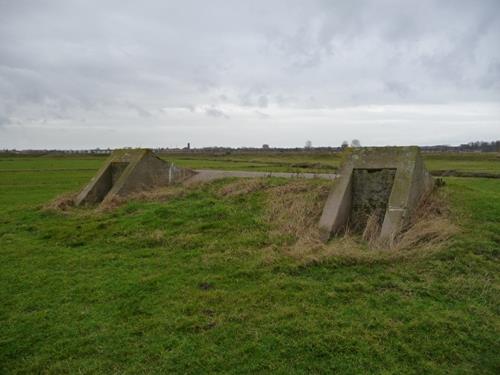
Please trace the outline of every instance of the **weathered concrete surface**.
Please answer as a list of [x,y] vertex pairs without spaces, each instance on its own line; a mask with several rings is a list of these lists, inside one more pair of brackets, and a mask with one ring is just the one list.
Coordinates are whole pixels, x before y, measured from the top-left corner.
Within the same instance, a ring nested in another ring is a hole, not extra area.
[[338,177],[336,174],[317,173],[297,173],[275,172],[266,172],[244,171],[211,170],[195,170],[195,175],[186,180],[186,183],[205,182],[229,177],[248,178],[270,177],[289,178],[294,178],[313,179],[315,178],[332,180]]
[[184,181],[188,183],[205,182],[228,177],[240,177],[244,178],[267,177],[302,178],[310,179],[315,178],[320,178],[333,180],[337,176],[333,174],[295,173],[267,172],[228,171],[218,170],[193,170],[175,167],[172,163],[163,160],[154,155],[150,149],[125,149],[114,151],[92,179],[82,190],[75,200],[75,205],[88,204],[94,204],[111,200],[116,197],[123,197],[135,192],[155,187],[164,186],[177,182]]
[[190,170],[175,167],[172,163],[166,162],[154,155],[150,149],[121,149],[113,152],[96,174],[80,193],[75,200],[75,205],[88,204],[93,204],[113,199],[115,197],[123,197],[135,192],[159,186],[164,186],[187,178],[192,176],[194,172]]
[[[367,209],[378,209],[385,208],[380,235],[380,240],[392,243],[395,237],[408,222],[423,195],[432,189],[433,179],[425,168],[418,147],[384,147],[380,148],[370,148],[348,149],[338,173],[340,177],[329,196],[323,210],[319,225],[320,237],[325,243],[332,234],[337,232],[343,228],[351,217],[354,222],[353,211],[359,214],[359,207],[363,211],[363,215],[368,214]],[[388,195],[388,200],[385,205],[384,201]],[[396,172],[384,171],[391,170]]]
[[354,169],[352,179],[352,203],[351,218],[355,219],[350,221],[350,228],[356,231],[363,231],[367,223],[370,216],[375,215],[378,225],[382,225],[392,187],[393,185],[396,169],[383,169],[379,170],[367,169]]

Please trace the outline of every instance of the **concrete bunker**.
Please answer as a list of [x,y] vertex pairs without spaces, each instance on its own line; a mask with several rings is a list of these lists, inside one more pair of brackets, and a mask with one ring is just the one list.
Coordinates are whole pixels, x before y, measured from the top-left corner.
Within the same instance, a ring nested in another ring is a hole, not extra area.
[[418,147],[375,147],[348,150],[339,170],[339,178],[329,196],[323,210],[319,225],[320,237],[323,242],[328,241],[332,234],[337,233],[348,225],[355,231],[360,231],[365,228],[369,219],[375,220],[380,228],[379,239],[385,242],[391,243],[408,222],[422,197],[433,188],[433,179],[425,168]]
[[168,185],[183,180],[192,176],[195,173],[189,169],[179,168],[170,163],[159,158],[149,149],[120,149],[113,152],[89,183],[84,187],[75,200],[75,205],[90,204],[95,204],[110,200],[116,197],[124,197],[132,193],[155,187]]
[[353,169],[352,176],[352,204],[351,215],[348,220],[352,229],[357,232],[362,231],[366,226],[371,217],[374,217],[378,224],[382,225],[390,194],[393,186],[396,169],[391,169]]

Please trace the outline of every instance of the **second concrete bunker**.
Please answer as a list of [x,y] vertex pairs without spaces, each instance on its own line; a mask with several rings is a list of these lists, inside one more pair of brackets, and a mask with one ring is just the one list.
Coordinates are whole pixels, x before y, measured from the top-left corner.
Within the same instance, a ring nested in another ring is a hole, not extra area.
[[338,232],[349,223],[355,230],[365,226],[369,217],[373,216],[380,226],[379,240],[391,243],[407,223],[423,196],[432,189],[433,179],[425,168],[418,147],[375,147],[354,149],[349,150],[339,170],[339,178],[329,196],[323,210],[319,225],[320,239],[325,242],[334,234]]

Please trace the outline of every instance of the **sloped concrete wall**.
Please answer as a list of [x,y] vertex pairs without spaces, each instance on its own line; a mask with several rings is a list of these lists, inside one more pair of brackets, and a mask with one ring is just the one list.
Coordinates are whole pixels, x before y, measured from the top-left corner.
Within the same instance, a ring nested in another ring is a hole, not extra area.
[[132,193],[160,186],[165,186],[172,183],[180,181],[195,173],[190,170],[176,167],[171,163],[165,161],[159,158],[148,149],[125,149],[123,150],[115,150],[97,173],[77,197],[75,201],[76,205],[85,204],[93,204],[111,200],[115,197],[124,197]]
[[[404,226],[408,223],[410,218],[423,195],[431,189],[433,185],[432,178],[425,168],[418,147],[384,147],[382,148],[363,148],[347,150],[339,171],[340,179],[335,185],[326,202],[319,225],[320,236],[323,241],[327,241],[332,234],[336,233],[344,227],[352,214],[353,197],[352,190],[353,171],[357,169],[366,170],[374,170],[391,169],[396,170],[394,180],[387,204],[379,239],[391,243]],[[361,182],[357,183],[370,183],[370,181]]]
[[91,180],[79,194],[75,200],[76,205],[96,203],[102,201],[113,185],[112,178],[111,165],[108,163],[106,163]]

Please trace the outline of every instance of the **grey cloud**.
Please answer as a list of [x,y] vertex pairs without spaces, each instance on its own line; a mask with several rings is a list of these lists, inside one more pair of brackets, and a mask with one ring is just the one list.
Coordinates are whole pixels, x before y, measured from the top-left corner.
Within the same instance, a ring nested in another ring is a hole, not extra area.
[[[205,108],[204,113],[211,119],[225,118],[242,127],[226,107],[243,106],[251,113],[265,109],[266,114],[276,107],[284,110],[302,108],[334,108],[365,105],[422,104],[450,102],[498,102],[500,98],[499,74],[500,58],[500,6],[497,0],[424,0],[416,2],[402,2],[398,0],[285,0],[241,2],[214,0],[207,6],[201,6],[199,1],[168,2],[157,0],[144,2],[43,0],[0,0],[0,109],[10,107],[8,117],[24,122],[46,119],[47,125],[56,120],[67,128],[82,126],[82,118],[99,123],[118,122],[139,126],[160,115],[180,128],[196,117],[191,114],[195,108]],[[191,110],[170,120],[161,108],[183,108],[188,103]]]
[[262,95],[260,96],[259,96],[257,104],[259,107],[264,108],[268,106],[268,98],[266,96]]
[[412,91],[410,87],[406,84],[401,82],[395,81],[388,81],[386,82],[385,83],[385,87],[387,91],[395,94],[401,98],[408,98],[412,93]]
[[264,119],[269,119],[271,116],[269,114],[256,110],[253,112],[259,117],[257,118]]
[[9,125],[11,122],[10,118],[8,118],[8,117],[1,114],[0,115],[0,127],[5,125]]
[[218,118],[222,118],[229,119],[229,116],[223,111],[213,106],[205,109],[205,114],[212,117]]
[[137,112],[138,116],[145,118],[148,118],[153,116],[153,114],[140,106],[132,103],[128,103],[128,106]]
[[240,95],[239,104],[243,106],[254,106],[262,108],[268,107],[269,103],[269,99],[266,93],[267,89],[260,87],[253,87],[245,92],[245,93]]
[[184,108],[188,110],[189,112],[194,113],[195,109],[196,109],[194,105],[183,105],[185,106],[181,106],[181,108]]
[[483,73],[481,80],[481,86],[483,89],[500,90],[500,61],[493,63],[489,64],[487,69]]

